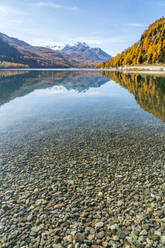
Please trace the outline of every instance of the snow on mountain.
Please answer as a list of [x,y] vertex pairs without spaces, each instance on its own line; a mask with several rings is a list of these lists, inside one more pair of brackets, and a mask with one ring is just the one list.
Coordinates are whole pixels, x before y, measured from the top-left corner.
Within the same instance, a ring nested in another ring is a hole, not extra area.
[[45,47],[55,50],[59,50],[59,51],[63,49],[65,46],[66,45],[61,45],[57,44],[59,45],[54,44],[52,45],[48,45]]
[[92,48],[87,44],[84,42],[70,42],[70,43],[65,45],[63,44],[57,44],[57,43],[46,46],[49,48],[60,51],[64,55],[71,59],[73,59],[81,63],[87,62],[88,63],[98,63],[111,59],[112,57],[101,49],[102,48]]
[[45,46],[48,48],[50,48],[54,50],[59,50],[59,51],[65,48],[78,47],[84,47],[89,48],[89,44],[88,46],[85,42],[71,42],[67,44],[64,44],[56,43]]

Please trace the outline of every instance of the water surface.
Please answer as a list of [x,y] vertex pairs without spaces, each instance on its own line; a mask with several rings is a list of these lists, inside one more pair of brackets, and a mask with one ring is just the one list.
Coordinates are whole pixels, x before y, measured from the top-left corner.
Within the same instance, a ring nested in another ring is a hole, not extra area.
[[[158,247],[161,243],[161,237],[153,239],[154,232],[160,229],[163,217],[162,207],[164,203],[163,190],[165,157],[164,153],[165,147],[165,78],[158,76],[150,76],[130,75],[115,72],[67,71],[0,71],[0,194],[1,204],[0,241],[3,247],[59,247],[61,246],[52,246],[58,244],[63,247],[76,242],[90,247],[94,244],[107,247],[123,247],[130,244],[139,247],[147,241],[151,247]],[[150,225],[151,231],[146,234],[141,244],[140,233],[144,228],[144,224]],[[114,238],[122,230],[128,238]],[[129,239],[132,231],[136,229],[137,238]],[[104,223],[100,227],[103,237],[99,236],[97,223]],[[116,234],[110,231],[113,224],[117,225]],[[152,214],[148,215],[149,208],[153,209]],[[70,240],[65,237],[71,235]],[[141,216],[140,222],[137,216]],[[160,221],[156,221],[158,217]]]

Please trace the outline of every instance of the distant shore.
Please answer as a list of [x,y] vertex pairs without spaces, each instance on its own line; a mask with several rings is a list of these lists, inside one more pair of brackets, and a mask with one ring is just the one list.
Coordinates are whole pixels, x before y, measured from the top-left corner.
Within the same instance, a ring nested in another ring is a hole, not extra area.
[[124,73],[131,73],[150,74],[155,74],[164,75],[165,73],[165,65],[136,65],[134,66],[127,66],[116,68],[0,68],[0,71],[120,71]]
[[165,65],[137,65],[133,66],[127,66],[121,67],[118,69],[124,72],[135,73],[139,72],[137,73],[152,74],[165,74]]

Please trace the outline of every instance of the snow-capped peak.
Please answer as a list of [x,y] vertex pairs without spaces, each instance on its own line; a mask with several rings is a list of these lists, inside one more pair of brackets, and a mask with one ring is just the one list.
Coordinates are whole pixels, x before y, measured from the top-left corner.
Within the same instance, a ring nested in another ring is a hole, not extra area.
[[50,44],[52,45],[48,45],[45,47],[55,50],[62,50],[65,46],[66,45],[56,44]]
[[75,48],[80,47],[90,48],[89,47],[89,45],[84,42],[79,42],[79,41],[77,42],[70,42],[67,44],[60,44],[56,43],[52,44],[51,42],[51,44],[46,46],[48,48],[50,48],[54,50],[63,50],[65,48],[77,47]]
[[76,46],[77,47],[82,46],[88,48],[89,48],[89,45],[87,43],[83,42],[75,42],[75,44],[74,42],[72,46]]

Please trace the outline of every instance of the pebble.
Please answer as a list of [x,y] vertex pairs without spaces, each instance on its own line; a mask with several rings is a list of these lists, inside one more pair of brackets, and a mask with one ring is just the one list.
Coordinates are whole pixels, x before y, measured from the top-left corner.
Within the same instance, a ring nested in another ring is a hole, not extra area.
[[94,239],[94,235],[90,234],[89,234],[87,238],[87,239],[91,241],[92,240]]
[[98,239],[102,239],[103,238],[105,234],[104,231],[100,231],[102,232],[97,233],[97,237]]
[[165,246],[165,235],[163,236],[161,236],[161,240],[162,244],[164,244]]
[[78,242],[82,243],[84,240],[85,239],[84,234],[80,233],[77,233],[75,237],[75,240]]
[[101,228],[105,225],[104,224],[103,222],[99,222],[95,224],[95,228],[98,229],[96,228]]
[[73,236],[71,235],[67,235],[65,238],[66,241],[71,242],[73,241]]
[[63,206],[63,204],[56,204],[54,207],[54,209],[61,209]]
[[115,235],[112,237],[114,241],[118,241],[119,239],[120,238],[116,235]]
[[38,225],[40,226],[35,226],[31,228],[32,232],[38,233],[43,227],[43,225]]
[[145,236],[147,236],[148,232],[146,230],[142,230],[140,233],[140,235]]
[[124,239],[126,236],[125,232],[120,231],[118,232],[118,236],[120,239]]
[[[164,230],[165,226],[164,188],[165,154],[165,144],[162,137],[153,135],[159,132],[164,133],[165,131],[160,124],[153,128],[152,123],[154,119],[150,115],[150,121],[144,125],[138,114],[130,112],[130,118],[133,113],[135,120],[131,118],[129,123],[123,121],[124,115],[118,118],[117,122],[113,122],[113,115],[110,119],[103,115],[93,120],[92,129],[88,122],[83,122],[81,117],[79,124],[73,131],[73,119],[57,120],[48,124],[52,128],[39,129],[37,133],[34,126],[34,132],[26,136],[22,133],[17,140],[9,139],[8,146],[0,146],[1,155],[3,162],[0,172],[0,197],[1,201],[0,216],[0,247],[27,248],[50,247],[57,248],[98,248],[105,247],[122,248],[149,247],[162,248],[165,244]],[[99,122],[101,117],[104,121],[101,126]]]

